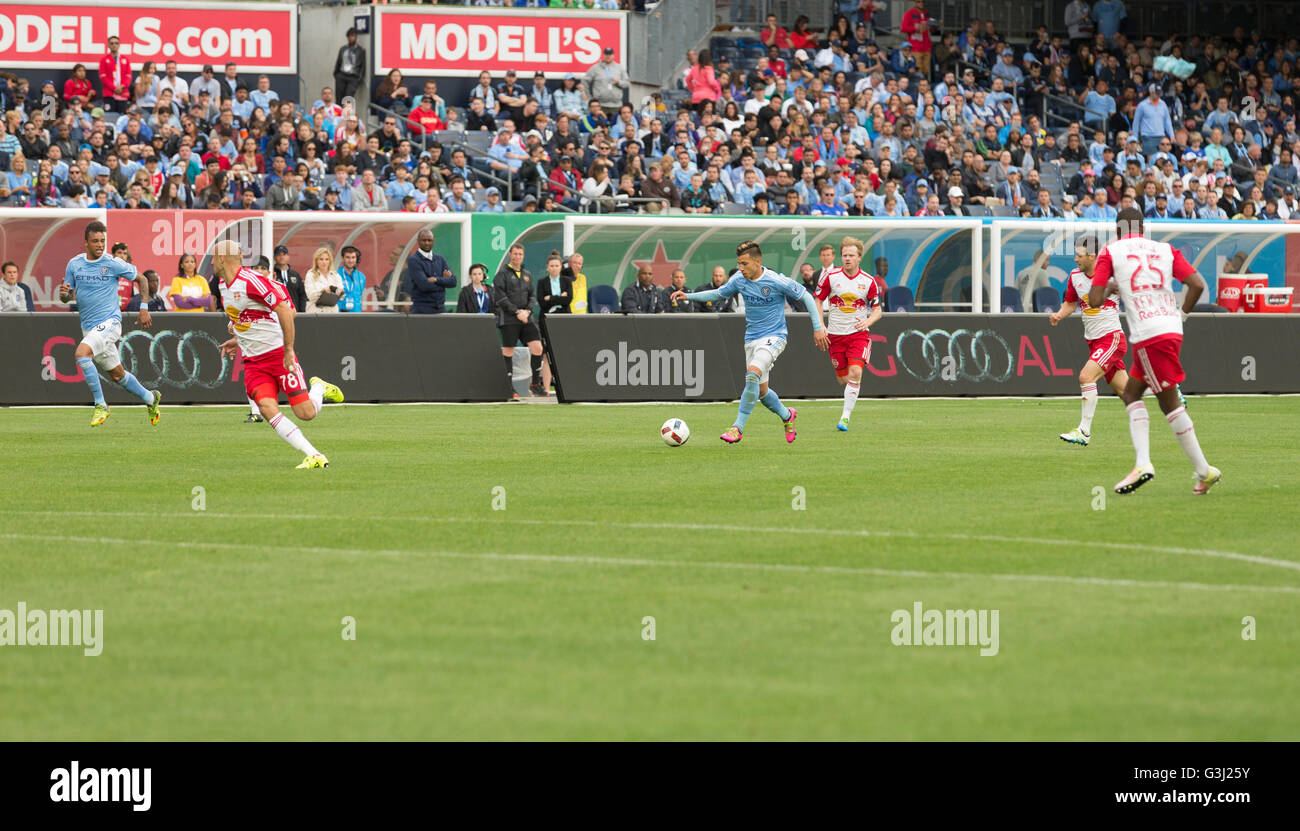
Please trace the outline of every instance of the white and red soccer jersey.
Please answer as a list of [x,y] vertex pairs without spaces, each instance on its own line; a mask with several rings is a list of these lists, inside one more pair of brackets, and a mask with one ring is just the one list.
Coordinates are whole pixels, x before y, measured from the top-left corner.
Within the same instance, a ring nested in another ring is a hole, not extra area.
[[1182,281],[1195,271],[1177,250],[1167,243],[1153,241],[1135,234],[1130,234],[1105,246],[1098,258],[1092,281],[1092,286],[1105,286],[1113,276],[1116,281],[1129,323],[1130,339],[1135,346],[1158,337],[1168,335],[1182,336],[1181,312],[1173,288],[1173,280]]
[[1067,281],[1064,302],[1079,304],[1083,317],[1085,339],[1091,342],[1121,329],[1118,306],[1113,296],[1106,299],[1101,308],[1095,309],[1088,304],[1088,297],[1092,282],[1090,278],[1078,268],[1072,270]]
[[226,312],[232,323],[240,349],[245,357],[254,357],[283,346],[283,334],[278,320],[271,310],[279,304],[290,302],[285,288],[277,282],[247,267],[241,267],[233,280],[226,282],[222,294]]
[[860,269],[851,277],[844,272],[843,268],[833,268],[824,274],[818,283],[815,295],[819,301],[828,301],[829,307],[827,329],[828,335],[848,335],[856,332],[855,324],[859,321],[865,321],[870,314],[870,310],[881,302],[880,292],[875,278]]

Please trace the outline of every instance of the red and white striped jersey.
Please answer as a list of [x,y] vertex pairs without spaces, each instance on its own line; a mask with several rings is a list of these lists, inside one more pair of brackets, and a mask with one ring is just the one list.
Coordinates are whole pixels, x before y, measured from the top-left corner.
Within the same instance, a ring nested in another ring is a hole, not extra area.
[[819,301],[826,300],[829,305],[827,331],[828,335],[848,335],[856,332],[855,324],[868,318],[872,308],[881,302],[880,292],[876,281],[871,275],[860,269],[850,278],[841,267],[835,267],[824,273],[818,283],[815,295]]
[[1130,331],[1129,339],[1135,345],[1165,335],[1183,335],[1181,312],[1173,287],[1173,280],[1182,281],[1195,271],[1180,253],[1167,243],[1152,241],[1134,233],[1105,245],[1098,258],[1092,281],[1092,286],[1105,286],[1113,276],[1124,304]]
[[1092,308],[1087,301],[1092,283],[1091,279],[1078,268],[1072,270],[1067,281],[1064,302],[1075,303],[1080,307],[1083,317],[1085,339],[1091,341],[1099,339],[1113,332],[1121,329],[1118,306],[1113,296],[1107,298],[1101,308]]
[[241,351],[245,357],[254,357],[284,345],[283,335],[278,318],[270,311],[281,303],[290,303],[285,287],[247,267],[241,267],[233,279],[225,283],[222,294],[225,310],[231,321]]

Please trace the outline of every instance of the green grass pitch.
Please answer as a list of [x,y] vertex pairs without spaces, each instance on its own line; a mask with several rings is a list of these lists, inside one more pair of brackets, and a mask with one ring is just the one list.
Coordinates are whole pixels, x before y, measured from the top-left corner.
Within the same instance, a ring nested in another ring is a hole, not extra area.
[[[265,425],[243,425],[240,409],[165,407],[161,425],[150,429],[142,407],[118,406],[104,428],[89,429],[90,409],[0,409],[0,609],[103,609],[103,654],[86,658],[78,647],[0,646],[0,739],[969,739],[1164,740],[1300,739],[1300,549],[1297,540],[1296,398],[1192,398],[1189,409],[1208,457],[1225,475],[1208,497],[1193,497],[1190,466],[1151,401],[1154,481],[1130,497],[1109,490],[1131,468],[1132,452],[1122,406],[1103,397],[1089,448],[1064,445],[1056,436],[1078,423],[1076,400],[860,401],[850,434],[834,431],[839,402],[799,402],[799,440],[787,447],[776,419],[760,406],[739,446],[719,442],[735,405],[557,406],[331,406],[305,433],[333,462],[328,471],[293,470],[300,458]],[[983,658],[973,646],[894,646],[890,614],[920,601],[926,609],[999,609],[999,654]],[[657,436],[660,423],[676,414],[694,430],[687,446],[668,449]],[[344,640],[343,617],[355,619],[355,640]],[[1242,639],[1245,617],[1255,619],[1254,640]]]

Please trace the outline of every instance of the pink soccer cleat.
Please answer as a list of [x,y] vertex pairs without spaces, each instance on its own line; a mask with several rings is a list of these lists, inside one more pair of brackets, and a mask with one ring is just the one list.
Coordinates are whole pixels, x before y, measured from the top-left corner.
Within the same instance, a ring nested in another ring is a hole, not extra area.
[[1194,495],[1205,495],[1211,487],[1222,479],[1222,474],[1220,470],[1212,466],[1208,466],[1207,476],[1203,479],[1197,475],[1195,477],[1195,484],[1193,490]]
[[797,410],[794,408],[789,408],[790,416],[788,420],[784,422],[784,430],[787,443],[792,443],[795,441],[797,434],[794,423],[797,416]]
[[740,430],[736,426],[731,426],[719,437],[725,442],[733,444],[740,442],[743,436]]
[[1114,488],[1115,492],[1119,494],[1131,493],[1155,477],[1155,472],[1153,466],[1147,465],[1143,467],[1136,467],[1122,480]]

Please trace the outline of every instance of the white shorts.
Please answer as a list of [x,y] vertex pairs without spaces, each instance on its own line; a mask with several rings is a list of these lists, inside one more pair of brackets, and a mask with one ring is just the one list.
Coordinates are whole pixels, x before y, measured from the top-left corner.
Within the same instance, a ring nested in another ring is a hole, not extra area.
[[121,364],[120,348],[121,334],[121,319],[109,319],[99,324],[92,329],[84,332],[82,342],[92,350],[93,360],[100,369],[109,370],[116,368]]
[[750,366],[757,366],[760,371],[760,383],[766,383],[773,365],[786,346],[786,339],[778,337],[767,337],[745,343],[746,369]]

